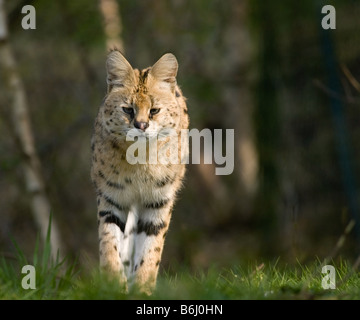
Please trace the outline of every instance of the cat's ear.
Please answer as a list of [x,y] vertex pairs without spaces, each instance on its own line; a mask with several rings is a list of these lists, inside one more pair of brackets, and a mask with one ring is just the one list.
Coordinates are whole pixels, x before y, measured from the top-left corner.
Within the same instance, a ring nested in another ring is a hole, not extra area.
[[170,53],[166,53],[154,64],[149,73],[157,80],[161,82],[161,88],[169,88],[173,91],[175,90],[176,82],[176,77],[178,69],[178,63],[176,57]]
[[126,87],[130,87],[134,86],[135,82],[135,74],[133,69],[129,62],[125,58],[119,51],[113,49],[108,55],[106,63],[108,89],[108,93],[114,89],[119,88]]

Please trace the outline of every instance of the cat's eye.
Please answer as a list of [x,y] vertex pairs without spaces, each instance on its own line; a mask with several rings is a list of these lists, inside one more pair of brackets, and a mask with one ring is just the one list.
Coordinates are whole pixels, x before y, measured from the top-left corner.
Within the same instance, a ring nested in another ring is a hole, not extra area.
[[160,109],[158,108],[152,108],[151,110],[150,108],[150,113],[151,115],[155,115],[155,114],[159,113]]
[[122,108],[125,113],[130,115],[134,113],[134,109],[130,107],[122,107]]

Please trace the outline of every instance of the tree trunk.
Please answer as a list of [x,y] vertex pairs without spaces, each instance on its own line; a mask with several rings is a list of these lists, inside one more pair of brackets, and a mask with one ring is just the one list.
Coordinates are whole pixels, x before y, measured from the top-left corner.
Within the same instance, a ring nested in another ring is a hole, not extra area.
[[124,54],[124,45],[121,36],[122,31],[122,27],[121,18],[119,12],[119,6],[116,0],[99,0],[100,4],[100,10],[103,17],[104,30],[106,39],[106,45],[108,50],[116,48]]
[[[51,210],[49,201],[45,191],[45,186],[41,172],[41,165],[35,147],[28,110],[26,95],[22,81],[16,67],[16,64],[9,40],[9,34],[7,28],[4,1],[0,0],[0,67],[5,77],[5,84],[9,95],[11,99],[10,109],[12,125],[15,134],[15,138],[18,143],[22,157],[21,165],[24,173],[24,177],[27,191],[29,193],[31,201],[31,208],[35,221],[41,232],[42,239],[45,241],[48,227],[50,214]],[[58,229],[54,219],[52,217],[51,234],[50,238],[53,258],[55,258],[58,251],[62,248]]]

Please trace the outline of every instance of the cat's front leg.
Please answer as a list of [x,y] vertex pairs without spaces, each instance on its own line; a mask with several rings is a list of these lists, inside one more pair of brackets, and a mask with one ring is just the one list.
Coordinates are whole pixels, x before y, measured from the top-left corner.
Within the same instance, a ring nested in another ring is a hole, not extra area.
[[151,294],[155,287],[165,239],[167,231],[169,226],[171,214],[171,209],[169,208],[156,209],[152,209],[141,215],[138,221],[135,239],[135,245],[134,266],[133,268],[135,284],[141,291],[147,294]]
[[117,215],[116,215],[110,210],[98,210],[98,223],[99,243],[100,265],[101,269],[105,271],[112,276],[115,276],[119,278],[120,283],[126,286],[127,278],[124,271],[124,267],[121,258],[121,249],[123,241],[124,233],[124,224]]

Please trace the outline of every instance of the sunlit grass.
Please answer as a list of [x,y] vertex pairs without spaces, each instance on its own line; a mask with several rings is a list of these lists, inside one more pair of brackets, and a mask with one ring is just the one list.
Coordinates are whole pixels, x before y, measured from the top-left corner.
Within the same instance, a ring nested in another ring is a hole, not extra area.
[[[127,293],[117,280],[100,273],[96,266],[92,272],[82,270],[75,260],[52,258],[50,243],[50,227],[42,249],[39,248],[39,241],[36,242],[32,259],[27,259],[21,250],[14,241],[15,255],[0,255],[0,299],[56,299],[86,300],[123,299],[146,299],[173,300],[225,299],[229,300],[242,299],[360,299],[360,273],[355,271],[360,263],[358,258],[354,265],[345,260],[327,261],[326,263],[335,267],[336,289],[323,289],[322,282],[325,275],[321,270],[325,263],[319,260],[308,264],[286,265],[280,265],[279,260],[271,262],[251,263],[223,268],[214,267],[207,270],[191,271],[183,267],[175,268],[175,271],[161,271],[158,280],[156,289],[150,297],[140,293],[135,289],[130,289]],[[23,289],[22,281],[26,274],[21,274],[23,265],[31,265],[35,267],[35,289]]]
[[167,300],[174,299],[196,300],[201,299],[340,299],[360,299],[360,278],[359,273],[353,272],[350,265],[345,261],[333,264],[336,271],[336,289],[322,289],[322,282],[321,263],[317,261],[310,265],[303,265],[279,267],[276,263],[265,263],[248,267],[239,266],[223,269],[212,268],[204,272],[192,273],[184,269],[172,274],[164,272],[160,274],[155,292],[149,297],[131,289],[127,294],[117,282],[102,275],[96,268],[91,274],[79,271],[75,272],[74,264],[69,264],[65,261],[44,265],[36,265],[36,289],[22,289],[21,282],[23,275],[20,271],[20,264],[29,262],[9,261],[3,258],[0,270],[0,299],[84,299],[88,300],[97,299],[163,299]]

